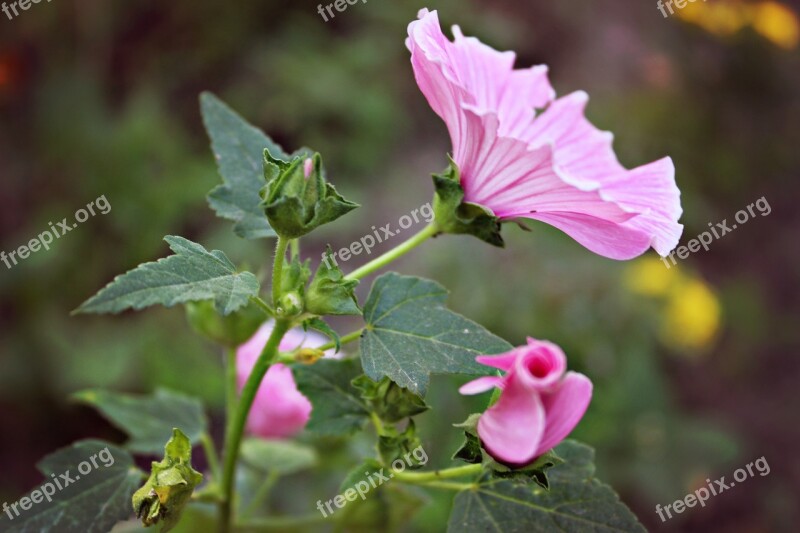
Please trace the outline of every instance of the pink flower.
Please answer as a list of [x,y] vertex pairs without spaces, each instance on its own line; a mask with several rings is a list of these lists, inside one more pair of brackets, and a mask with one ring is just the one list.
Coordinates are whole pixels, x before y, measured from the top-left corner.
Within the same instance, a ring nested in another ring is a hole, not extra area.
[[677,222],[681,214],[680,193],[675,183],[673,164],[669,156],[629,171],[619,163],[612,148],[613,134],[596,129],[583,115],[589,97],[581,90],[556,99],[544,65],[514,70],[515,53],[496,51],[472,37],[464,37],[457,25],[452,28],[456,39],[452,43],[441,31],[437,13],[422,9],[417,20],[409,25],[407,42],[417,83],[433,109],[446,123],[453,145],[453,158],[459,169],[465,201],[489,208],[501,222],[523,217],[542,221],[558,228],[595,253],[615,259],[627,259],[640,255],[651,246],[662,256],[667,255],[676,245],[684,227]]
[[[298,390],[290,368],[278,362],[271,366],[267,372],[258,391],[247,422],[247,428],[250,433],[265,438],[289,438],[303,430],[310,417],[312,406],[309,400]],[[237,379],[240,390],[243,388],[272,331],[273,323],[270,321],[261,326],[251,339],[237,348]],[[279,347],[280,351],[291,351],[301,346],[318,347],[326,343],[326,339],[322,336],[311,332],[305,333],[300,329],[292,329],[285,335]]]
[[505,376],[487,376],[471,381],[460,388],[459,393],[467,395],[480,393],[499,386],[502,392],[497,402],[481,415],[477,428],[483,446],[494,459],[511,466],[524,466],[562,441],[574,428],[584,415],[591,399],[593,386],[590,380],[582,374],[566,371],[566,357],[559,347],[549,342],[528,338],[528,344],[503,354],[491,356],[480,356],[476,358],[479,363],[505,371]]

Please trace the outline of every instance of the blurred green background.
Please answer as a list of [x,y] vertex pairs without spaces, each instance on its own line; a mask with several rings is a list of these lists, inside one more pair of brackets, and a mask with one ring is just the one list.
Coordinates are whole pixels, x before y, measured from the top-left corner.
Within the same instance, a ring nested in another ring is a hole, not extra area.
[[[529,335],[558,342],[568,354],[571,366],[595,380],[595,399],[574,436],[597,448],[598,477],[612,483],[649,529],[669,531],[796,531],[800,518],[800,474],[797,382],[800,377],[800,267],[798,187],[800,168],[800,65],[796,9],[773,2],[707,2],[664,19],[654,2],[580,1],[429,1],[447,27],[454,23],[496,48],[517,50],[519,67],[546,62],[559,95],[583,88],[592,96],[587,113],[600,128],[614,131],[617,155],[628,168],[671,154],[683,196],[685,232],[681,244],[763,196],[772,208],[669,270],[652,253],[624,264],[595,256],[553,228],[537,223],[530,234],[507,226],[507,249],[497,251],[470,237],[440,237],[402,260],[395,269],[440,280],[452,291],[450,306],[518,345]],[[338,248],[426,203],[433,193],[429,175],[446,167],[447,133],[416,87],[404,43],[407,24],[424,5],[410,1],[357,3],[326,24],[312,2],[110,2],[77,0],[35,4],[14,19],[0,18],[0,250],[12,250],[103,194],[112,212],[93,218],[10,270],[0,263],[0,501],[13,501],[40,481],[34,465],[44,455],[78,438],[101,437],[121,441],[123,436],[90,410],[67,402],[68,393],[92,386],[144,393],[162,385],[204,398],[219,436],[223,393],[221,358],[215,347],[193,336],[180,309],[155,309],[113,317],[69,317],[69,312],[118,273],[168,253],[162,235],[178,234],[225,251],[236,262],[263,273],[270,259],[271,241],[240,241],[208,208],[203,197],[219,181],[199,115],[197,96],[210,89],[289,149],[308,145],[323,153],[330,177],[342,193],[365,207],[314,234],[303,246],[316,265],[326,243]],[[430,400],[437,413],[420,416],[422,439],[434,465],[445,464],[458,444],[459,433],[448,426],[485,406],[485,397],[467,401],[455,392],[462,380],[436,378]],[[316,498],[333,496],[353,454],[328,442],[320,485],[297,475],[272,499],[273,512],[309,512]],[[763,455],[772,469],[662,525],[653,510]],[[436,494],[407,530],[433,533],[444,529],[451,494]],[[343,264],[352,271],[364,257]]]

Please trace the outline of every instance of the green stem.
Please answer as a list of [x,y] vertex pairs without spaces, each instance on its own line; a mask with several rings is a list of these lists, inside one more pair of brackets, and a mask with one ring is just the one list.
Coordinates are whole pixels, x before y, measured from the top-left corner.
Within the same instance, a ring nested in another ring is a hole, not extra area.
[[275,314],[274,310],[265,302],[259,297],[255,296],[251,297],[251,301],[259,307],[269,316],[274,316]]
[[[352,342],[356,340],[360,337],[364,330],[364,328],[355,331],[350,333],[340,338],[340,344],[343,345]],[[332,341],[319,347],[319,349],[325,351],[335,347],[336,343]]]
[[237,352],[236,348],[229,348],[226,353],[226,421],[232,421],[238,401],[237,364]]
[[394,478],[406,483],[417,484],[428,484],[442,480],[468,476],[478,474],[482,471],[482,464],[471,464],[447,469],[428,472],[394,472]]
[[378,270],[407,253],[431,237],[440,232],[435,222],[432,222],[422,230],[395,248],[387,252],[362,266],[344,278],[348,280],[358,280]]
[[459,492],[467,490],[474,490],[478,485],[474,483],[458,483],[443,481],[431,481],[420,485],[421,486],[440,489],[451,490]]
[[290,245],[291,257],[293,260],[299,258],[300,252],[300,250],[299,239],[293,239],[290,241]]
[[256,491],[251,501],[242,516],[246,519],[251,517],[255,512],[259,506],[265,504],[269,493],[276,483],[280,476],[276,471],[270,471],[264,482],[262,484]]
[[324,522],[327,519],[320,513],[314,513],[312,514],[297,516],[273,517],[250,521],[245,523],[239,524],[234,529],[236,533],[247,533],[270,532],[274,531],[281,532],[288,530],[295,530],[302,526],[308,526]]
[[235,481],[236,465],[238,458],[242,437],[249,413],[260,385],[266,373],[278,352],[278,347],[283,337],[290,327],[290,321],[283,319],[277,319],[270,336],[243,389],[233,418],[229,421],[226,436],[225,457],[222,489],[223,501],[221,507],[221,523],[220,532],[225,533],[230,531],[233,491]]
[[277,309],[279,300],[281,295],[282,276],[283,266],[289,240],[279,236],[277,242],[273,266],[272,285],[272,294],[273,306]]
[[218,483],[221,476],[221,470],[216,448],[213,440],[208,433],[203,433],[200,438],[202,446],[214,480]]

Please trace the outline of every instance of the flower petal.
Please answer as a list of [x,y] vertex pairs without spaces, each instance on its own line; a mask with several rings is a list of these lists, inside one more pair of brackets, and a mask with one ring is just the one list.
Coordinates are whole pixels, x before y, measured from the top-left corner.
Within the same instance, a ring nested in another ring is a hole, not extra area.
[[480,417],[477,427],[479,436],[486,451],[497,460],[509,465],[525,465],[533,459],[539,447],[545,428],[545,411],[539,393],[527,387],[519,380],[509,380],[497,403],[490,408]]
[[558,389],[552,392],[542,395],[542,401],[546,415],[545,430],[536,452],[536,456],[543,454],[561,442],[574,428],[582,418],[591,400],[593,387],[592,382],[584,375],[574,372],[567,372]]
[[247,426],[249,432],[262,438],[288,438],[303,430],[309,419],[312,409],[312,403],[298,390],[290,368],[279,363],[271,366],[267,372],[256,395],[253,407],[248,417]]
[[486,376],[470,381],[459,388],[459,393],[463,395],[473,395],[488,391],[495,387],[500,387],[503,381],[503,378],[499,376]]
[[520,355],[515,362],[512,372],[516,378],[524,381],[527,387],[543,392],[547,391],[561,380],[567,366],[566,356],[560,347],[547,341],[540,341],[529,337],[527,346],[519,349]]
[[512,368],[519,353],[518,348],[505,353],[496,355],[485,355],[477,356],[475,360],[479,363],[488,366],[507,372]]

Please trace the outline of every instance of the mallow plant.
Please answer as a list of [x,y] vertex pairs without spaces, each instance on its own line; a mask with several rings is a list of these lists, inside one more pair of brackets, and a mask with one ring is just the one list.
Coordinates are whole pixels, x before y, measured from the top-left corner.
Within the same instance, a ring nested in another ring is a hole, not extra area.
[[[193,329],[222,346],[226,355],[226,428],[223,443],[212,440],[200,402],[164,389],[147,398],[97,390],[79,392],[75,398],[93,406],[131,437],[124,446],[86,440],[53,454],[44,463],[43,474],[66,470],[83,456],[107,448],[116,460],[112,467],[81,480],[61,495],[3,523],[12,531],[106,531],[134,514],[146,525],[166,531],[178,525],[192,507],[202,507],[220,532],[321,529],[356,530],[347,520],[375,520],[372,530],[391,529],[412,514],[407,512],[319,513],[315,508],[380,505],[403,508],[423,489],[454,494],[448,529],[452,531],[643,531],[642,526],[609,486],[594,478],[593,449],[567,438],[593,399],[591,378],[570,370],[568,355],[557,345],[532,335],[518,347],[446,307],[447,289],[435,281],[388,271],[375,278],[366,299],[360,302],[353,291],[360,282],[435,236],[468,234],[500,247],[505,223],[545,222],[561,230],[590,251],[612,259],[630,259],[652,248],[663,256],[675,246],[682,231],[680,197],[669,157],[629,170],[617,162],[610,133],[598,130],[583,116],[588,97],[581,91],[557,98],[544,66],[515,70],[513,52],[499,52],[453,28],[454,41],[442,33],[437,13],[423,10],[409,26],[407,44],[416,81],[434,112],[445,122],[453,144],[449,162],[442,157],[443,172],[433,175],[434,218],[427,227],[395,248],[346,274],[333,261],[321,261],[314,272],[301,250],[302,237],[358,208],[331,184],[320,154],[305,148],[289,153],[211,94],[200,95],[201,111],[223,183],[208,193],[209,205],[220,217],[233,221],[236,235],[249,240],[274,240],[275,252],[268,288],[252,273],[238,269],[225,254],[178,236],[165,236],[173,254],[120,275],[78,308],[76,313],[114,313],[156,305],[183,305]],[[364,458],[342,482],[344,496],[327,503],[309,498],[309,515],[269,516],[258,501],[282,476],[312,466],[314,452],[297,435],[347,438],[369,426],[375,439],[375,454]],[[486,394],[486,409],[452,428],[463,435],[463,445],[451,452],[451,467],[432,471],[413,451],[424,449],[425,435],[418,433],[414,418],[430,409],[425,400],[431,374],[473,375],[459,391],[465,395]],[[398,460],[409,464],[358,501],[346,491],[369,472],[389,471]],[[362,327],[342,335],[328,324],[328,316],[360,316]],[[247,493],[241,480],[246,466],[263,482],[262,489]],[[147,474],[135,466],[134,455],[163,454]],[[209,467],[201,474],[191,463],[193,447],[203,446]]]

